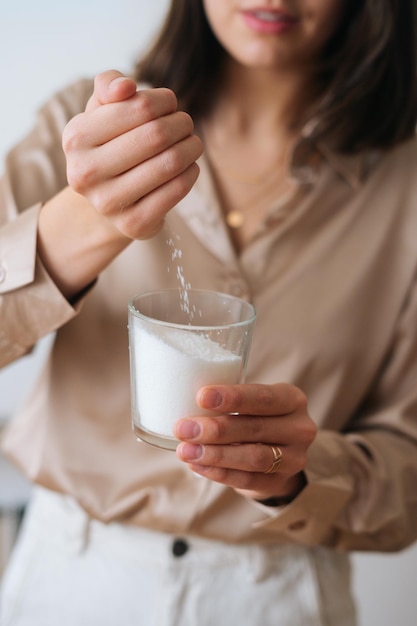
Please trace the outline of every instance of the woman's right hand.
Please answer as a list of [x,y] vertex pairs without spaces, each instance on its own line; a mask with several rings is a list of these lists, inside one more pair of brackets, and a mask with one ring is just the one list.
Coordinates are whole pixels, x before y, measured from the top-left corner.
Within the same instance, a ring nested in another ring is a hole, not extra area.
[[98,75],[95,81],[94,92],[84,112],[73,118],[66,127],[63,137],[63,146],[67,161],[67,175],[69,184],[72,189],[85,197],[98,213],[108,218],[123,235],[131,239],[143,239],[151,237],[161,229],[166,213],[188,193],[197,179],[199,170],[195,162],[202,153],[202,143],[195,134],[192,119],[188,114],[177,110],[177,101],[173,92],[165,88],[137,91],[135,82],[116,71],[112,70]]
[[66,298],[72,301],[135,239],[144,239],[155,235],[162,227],[166,213],[178,203],[190,190],[198,176],[198,167],[195,162],[202,152],[202,143],[193,133],[193,123],[189,115],[177,110],[176,96],[169,89],[151,89],[137,92],[136,83],[115,71],[107,71],[96,78],[94,91],[84,112],[73,118],[66,126],[63,137],[63,146],[67,161],[67,175],[69,186],[46,202],[40,211],[38,229],[38,253],[50,276]]

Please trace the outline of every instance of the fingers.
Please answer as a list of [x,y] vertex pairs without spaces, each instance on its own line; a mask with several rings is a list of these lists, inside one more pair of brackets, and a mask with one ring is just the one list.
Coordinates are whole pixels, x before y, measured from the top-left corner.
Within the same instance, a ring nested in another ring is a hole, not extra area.
[[72,186],[77,192],[87,196],[94,207],[103,215],[111,219],[122,233],[132,238],[150,237],[158,231],[167,212],[174,206],[190,191],[198,176],[199,169],[195,161],[200,153],[200,141],[195,137],[190,137],[185,140],[120,175],[109,178],[89,189],[89,176],[77,178],[69,176]]
[[124,210],[122,207],[116,215],[113,208],[111,213],[114,222],[120,232],[126,236],[135,239],[142,239],[154,236],[162,228],[165,215],[175,205],[190,191],[198,177],[199,171],[197,164],[193,163],[182,173],[164,184],[159,186],[146,196],[141,198],[137,203]]
[[[174,430],[175,436],[180,440],[196,443],[217,444],[264,443],[271,444],[279,443],[285,445],[289,444],[294,438],[294,428],[300,430],[299,426],[294,427],[297,419],[294,415],[289,417],[246,415],[222,415],[214,417],[204,416],[181,419],[175,426]],[[191,431],[195,434],[192,438],[188,435]],[[296,437],[300,437],[299,432]]]
[[[142,163],[168,150],[177,144],[192,137],[194,127],[191,117],[187,114],[181,111],[158,117],[126,131],[111,142],[107,142],[97,148],[97,156],[103,163],[102,175],[109,176],[116,176],[136,166],[138,161]],[[194,136],[192,140],[198,142],[198,148],[196,152],[196,156],[200,154],[200,142]],[[112,157],[115,150],[121,157],[115,161]],[[95,176],[93,168],[89,175]],[[152,163],[151,170],[156,166]],[[169,158],[168,152],[165,158]]]
[[194,133],[193,121],[189,115],[177,110],[177,100],[172,91],[163,88],[137,91],[135,83],[118,72],[113,70],[99,75],[95,82],[94,92],[85,112],[73,118],[64,131],[62,144],[67,160],[67,179],[71,188],[88,199],[97,212],[110,219],[122,234],[133,239],[143,239],[155,235],[162,226],[166,213],[190,191],[198,176],[199,169],[195,161],[201,156],[203,149],[202,142]]
[[245,442],[279,444],[288,445],[295,442],[305,445],[310,444],[316,433],[316,426],[308,416],[306,396],[297,388],[289,384],[266,385],[252,385],[211,386],[202,388],[197,395],[197,400],[202,408],[225,412],[225,414],[216,417],[198,416],[181,420],[175,425],[175,434],[178,439],[195,443],[222,444],[245,443]]
[[[175,435],[181,441],[176,452],[179,459],[189,464],[192,470],[210,479],[232,487],[255,499],[263,499],[274,496],[290,496],[305,483],[299,480],[307,463],[307,452],[317,433],[317,427],[308,414],[306,396],[296,387],[286,384],[271,385],[238,385],[208,386],[201,389],[197,397],[202,408],[225,412],[216,416],[197,416],[179,420],[174,428]],[[282,458],[278,469],[272,466],[277,457],[276,445],[282,452]]]
[[242,492],[245,496],[260,500],[275,496],[282,496],[295,495],[298,487],[304,486],[304,482],[300,483],[299,478],[306,465],[306,451],[282,447],[283,456],[281,464],[277,473],[270,474],[266,473],[275,458],[269,446],[260,444],[229,446],[195,446],[191,449],[192,444],[182,443],[177,447],[177,455],[182,461],[187,462],[192,471],[214,481],[231,487]]
[[[66,127],[63,136],[63,146],[65,151],[85,149],[100,146],[125,133],[151,121],[170,114],[176,111],[177,103],[175,95],[169,89],[159,88],[135,92],[128,100],[111,102],[99,108],[91,109],[74,117]],[[187,114],[181,114],[182,118]]]
[[268,473],[275,459],[276,455],[269,444],[249,444],[219,445],[199,444],[187,442],[181,442],[177,448],[177,455],[182,461],[205,468],[213,473],[214,469],[222,469],[264,474],[268,477],[273,476],[278,472],[280,476],[290,476],[304,470],[307,459],[307,447],[301,444],[287,445],[280,444],[279,448],[282,453],[282,459],[276,472]]
[[254,415],[283,415],[291,413],[298,409],[306,409],[307,401],[302,391],[295,386],[283,383],[272,385],[255,384],[235,385],[224,385],[204,387],[198,391],[197,400],[202,408],[228,413],[238,413]]
[[[182,459],[190,463],[202,465],[200,466],[222,468],[264,474],[270,469],[272,464],[276,457],[273,452],[270,445],[266,444],[242,444],[231,446],[215,446],[187,443],[181,443],[178,448],[178,453]],[[302,467],[305,460],[302,454],[292,452],[288,455],[288,450],[285,446],[281,446],[282,456],[282,461],[279,467],[280,474],[292,473],[299,470]]]
[[[98,184],[103,180],[110,180],[124,173],[130,175],[120,181],[120,185],[127,193],[132,192],[133,196],[129,201],[121,199],[121,203],[125,205],[137,201],[139,197],[146,194],[157,184],[163,184],[171,176],[175,176],[188,167],[191,161],[199,157],[201,153],[201,141],[193,134],[193,122],[187,114],[178,112],[154,120],[134,128],[115,138],[89,150],[89,158],[72,159],[68,171],[68,178],[71,185],[80,193],[84,193],[91,187]],[[67,153],[74,149],[74,141],[68,140],[68,134],[63,146]],[[132,183],[131,178],[136,184],[131,190],[125,187]],[[88,148],[79,147],[74,150],[86,152]],[[142,164],[144,166],[135,172],[134,168]],[[116,180],[116,186],[114,192],[118,192]],[[142,186],[137,186],[138,182],[142,182]],[[140,179],[136,176],[140,171]],[[165,181],[162,177],[166,173]]]
[[110,70],[100,74],[95,78],[94,87],[94,92],[87,105],[86,110],[91,110],[103,104],[122,101],[132,96],[136,91],[136,83],[116,70]]

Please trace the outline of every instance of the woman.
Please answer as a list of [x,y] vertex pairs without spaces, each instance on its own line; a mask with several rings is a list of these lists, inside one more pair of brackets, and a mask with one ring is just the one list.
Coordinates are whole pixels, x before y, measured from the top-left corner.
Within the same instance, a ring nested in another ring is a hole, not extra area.
[[[2,359],[5,364],[25,353],[42,335],[57,329],[51,356],[33,396],[10,426],[4,448],[37,486],[2,590],[4,624],[114,624],[242,624],[355,624],[354,608],[349,588],[349,550],[398,550],[416,539],[417,336],[415,162],[416,85],[415,20],[413,0],[394,1],[296,0],[290,2],[241,0],[175,0],[153,48],[138,65],[135,81],[111,71],[62,91],[43,109],[37,130],[10,153],[2,198],[2,241],[7,242],[2,297]],[[176,455],[135,441],[130,429],[126,323],[126,303],[134,292],[179,284],[170,268],[171,250],[166,241],[173,232],[181,247],[184,274],[192,286],[234,293],[253,302],[258,313],[245,386],[208,386],[198,392],[198,405],[225,413],[214,419],[196,416],[178,421],[174,431],[180,442]],[[62,132],[65,159],[59,150]]]

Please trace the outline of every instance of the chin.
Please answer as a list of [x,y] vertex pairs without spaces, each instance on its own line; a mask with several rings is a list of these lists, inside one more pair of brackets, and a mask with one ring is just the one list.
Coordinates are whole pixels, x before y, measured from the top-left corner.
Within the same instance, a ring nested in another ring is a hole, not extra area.
[[254,45],[234,57],[236,61],[242,65],[254,69],[273,71],[278,71],[288,68],[292,64],[285,54],[283,54],[276,50],[266,49],[264,45]]

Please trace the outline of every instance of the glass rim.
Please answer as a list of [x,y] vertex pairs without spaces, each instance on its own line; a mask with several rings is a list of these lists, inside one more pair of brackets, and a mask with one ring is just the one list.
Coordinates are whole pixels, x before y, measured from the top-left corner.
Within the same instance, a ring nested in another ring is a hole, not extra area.
[[256,318],[256,310],[253,304],[235,295],[213,290],[193,288],[187,289],[187,292],[211,294],[231,300],[240,302],[248,307],[251,312],[247,319],[229,323],[208,325],[208,324],[199,325],[191,323],[185,324],[160,320],[145,314],[140,311],[135,307],[134,302],[137,298],[155,295],[161,293],[171,293],[175,292],[180,293],[181,289],[176,286],[171,288],[164,288],[138,293],[131,297],[128,303],[128,310],[133,316],[157,325],[186,330],[202,331],[206,330],[220,330],[253,324]]

